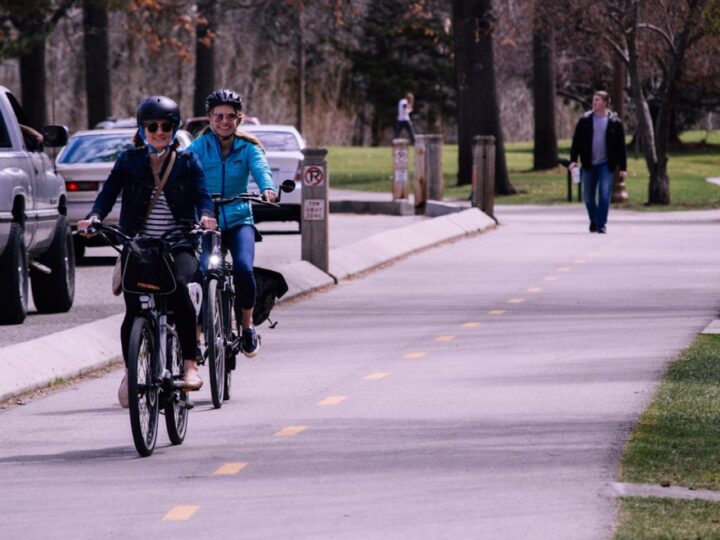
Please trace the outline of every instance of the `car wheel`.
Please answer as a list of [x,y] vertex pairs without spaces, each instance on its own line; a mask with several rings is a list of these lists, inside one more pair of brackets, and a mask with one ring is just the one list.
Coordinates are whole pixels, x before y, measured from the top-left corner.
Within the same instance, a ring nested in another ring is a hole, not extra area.
[[75,289],[75,262],[73,237],[65,216],[61,215],[57,221],[53,241],[50,247],[37,261],[50,268],[51,274],[46,274],[34,268],[30,271],[33,299],[39,313],[55,313],[66,312],[72,307]]
[[28,291],[28,276],[27,255],[24,243],[22,227],[17,223],[12,223],[7,244],[0,260],[0,296],[3,300],[0,306],[0,324],[19,324],[23,322],[27,313]]

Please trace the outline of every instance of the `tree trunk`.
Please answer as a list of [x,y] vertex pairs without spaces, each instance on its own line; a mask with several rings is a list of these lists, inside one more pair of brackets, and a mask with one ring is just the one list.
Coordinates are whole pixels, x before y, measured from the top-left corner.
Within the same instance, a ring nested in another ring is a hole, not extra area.
[[301,135],[304,131],[305,93],[305,34],[304,5],[304,0],[300,0],[298,7],[298,32],[297,65],[297,93],[296,126]]
[[465,16],[463,0],[453,0],[453,18],[456,85],[458,112],[457,116],[458,138],[458,166],[457,185],[469,185],[472,181],[473,158],[472,153],[473,125],[470,112],[472,108],[470,96],[469,63],[469,57],[467,53],[470,49],[473,39],[473,33],[474,25],[471,20]]
[[533,35],[533,82],[532,86],[534,105],[534,132],[533,165],[534,170],[550,169],[557,166],[558,151],[555,121],[555,102],[556,90],[554,48],[554,28],[547,1],[536,0],[534,8]]
[[205,20],[196,25],[196,42],[195,85],[193,103],[193,116],[203,116],[207,114],[205,101],[207,97],[215,88],[214,49],[214,32],[216,20],[216,0],[201,0],[197,5],[199,15]]
[[45,42],[44,40],[31,50],[20,57],[20,73],[22,104],[29,126],[39,131],[47,122],[47,111],[45,86],[46,82],[45,63]]
[[[461,69],[468,86],[468,98],[466,103],[470,110],[461,110],[459,101],[458,119],[469,115],[470,134],[464,133],[464,138],[459,140],[460,154],[464,155],[462,146],[467,145],[465,151],[472,157],[472,135],[493,135],[496,140],[496,194],[505,195],[516,193],[508,178],[495,80],[493,35],[495,23],[491,0],[457,0],[453,2],[454,17],[463,33],[460,42],[468,45],[462,64],[456,64],[457,68]],[[471,174],[467,177],[459,178],[465,183],[471,183]],[[463,52],[456,49],[456,54]]]
[[111,94],[109,66],[108,20],[107,3],[95,0],[83,0],[83,17],[85,72],[88,128],[91,128],[111,115]]

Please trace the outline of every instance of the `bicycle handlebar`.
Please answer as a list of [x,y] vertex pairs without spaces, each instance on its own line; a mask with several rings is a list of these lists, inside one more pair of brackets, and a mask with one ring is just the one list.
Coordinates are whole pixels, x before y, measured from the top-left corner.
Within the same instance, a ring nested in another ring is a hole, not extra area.
[[246,200],[246,201],[270,206],[279,207],[279,203],[283,192],[289,193],[295,190],[295,182],[289,179],[282,182],[277,191],[276,202],[270,202],[264,199],[262,195],[254,192],[243,193],[227,198],[223,198],[220,193],[211,194],[211,197],[214,203],[217,208],[228,204],[237,200]]

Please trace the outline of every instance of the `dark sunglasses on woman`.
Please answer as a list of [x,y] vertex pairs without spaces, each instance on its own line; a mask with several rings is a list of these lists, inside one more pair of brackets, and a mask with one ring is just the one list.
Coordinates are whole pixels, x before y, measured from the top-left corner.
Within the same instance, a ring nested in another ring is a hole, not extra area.
[[152,122],[143,125],[150,133],[154,133],[160,128],[163,132],[168,133],[172,131],[173,125],[172,123],[166,122],[159,123],[157,122]]

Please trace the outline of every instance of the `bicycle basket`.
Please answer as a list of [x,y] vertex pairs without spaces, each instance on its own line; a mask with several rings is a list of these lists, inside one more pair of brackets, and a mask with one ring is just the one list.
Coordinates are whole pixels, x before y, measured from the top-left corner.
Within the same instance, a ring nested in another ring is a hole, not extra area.
[[175,291],[176,284],[169,255],[162,240],[154,238],[133,239],[129,245],[129,249],[124,265],[122,279],[122,286],[124,291],[136,294],[144,294],[167,295]]

